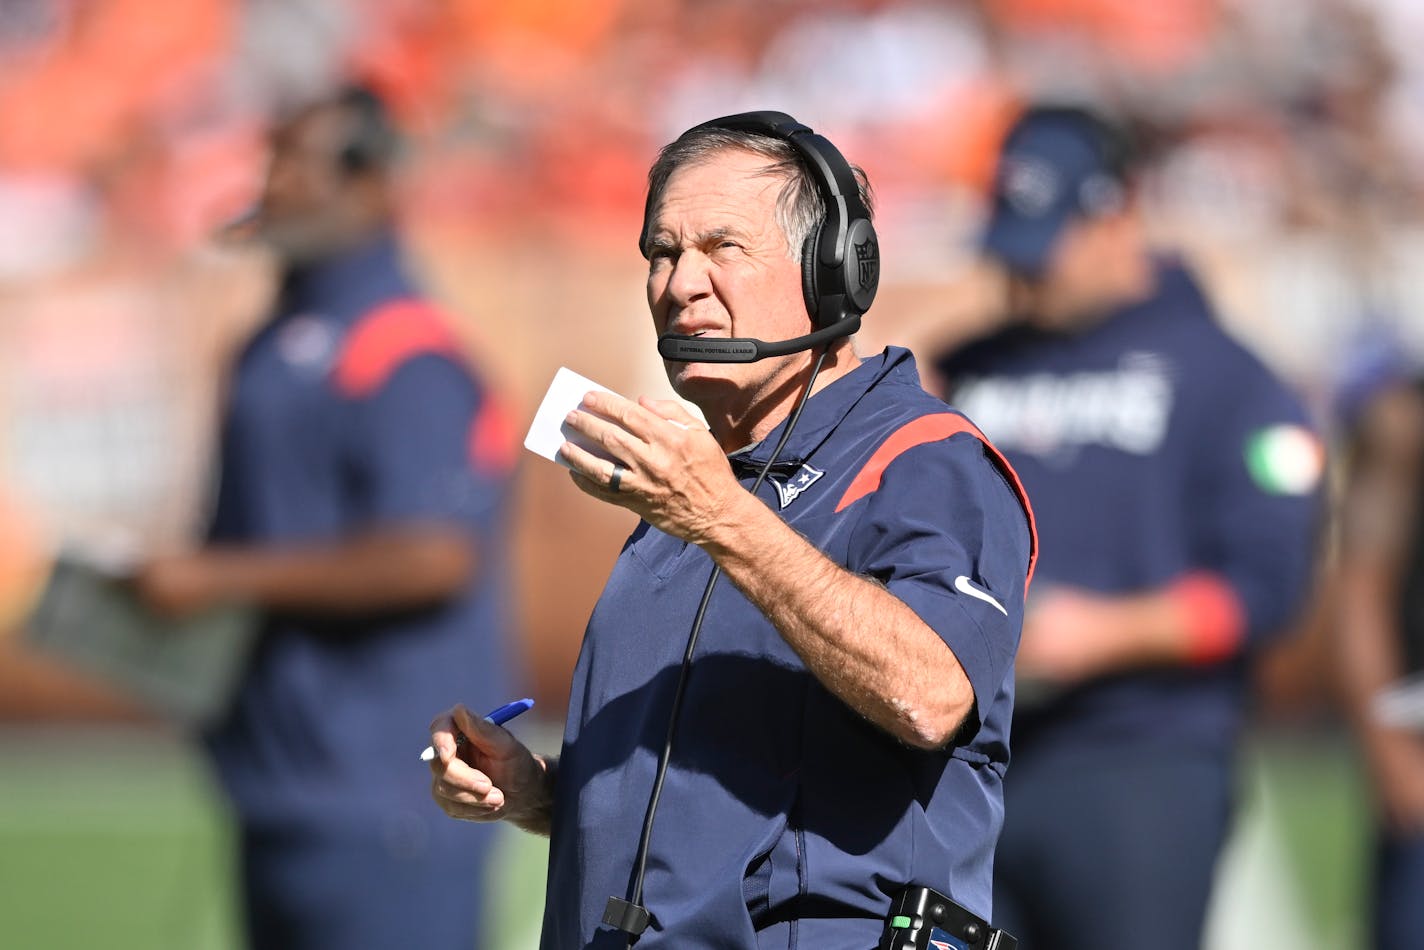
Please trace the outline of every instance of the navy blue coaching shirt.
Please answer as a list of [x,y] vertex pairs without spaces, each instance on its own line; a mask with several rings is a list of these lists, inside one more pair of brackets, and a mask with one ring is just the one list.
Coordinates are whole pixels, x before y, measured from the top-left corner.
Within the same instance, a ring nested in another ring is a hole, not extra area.
[[504,589],[500,570],[501,514],[513,447],[500,409],[458,354],[455,337],[437,310],[422,300],[402,272],[395,239],[388,235],[335,259],[299,271],[286,281],[273,318],[258,331],[236,363],[223,427],[220,496],[210,533],[213,543],[298,544],[339,539],[371,527],[422,521],[466,526],[479,551],[479,580],[452,601],[427,609],[343,618],[270,614],[233,713],[210,738],[222,778],[247,827],[338,827],[370,820],[372,814],[421,847],[435,836],[417,828],[424,816],[439,816],[428,796],[429,775],[414,758],[425,741],[430,708],[466,697],[506,696]]
[[1300,607],[1314,567],[1322,451],[1299,401],[1255,357],[1222,331],[1194,279],[1173,259],[1156,261],[1157,291],[1148,301],[1122,309],[1086,331],[1060,335],[1020,325],[994,334],[940,360],[952,404],[973,416],[1016,467],[1033,499],[1046,552],[1037,569],[1038,590],[1055,583],[1112,595],[1168,587],[1193,619],[1196,662],[1187,666],[1131,672],[1095,679],[1032,707],[1021,702],[1014,728],[1018,752],[1111,748],[1129,739],[1228,753],[1243,714],[1245,651],[1285,628]]
[[[988,916],[992,858],[1000,826],[1013,686],[1012,671],[1034,543],[1031,518],[1012,472],[969,422],[923,390],[910,353],[891,347],[812,397],[760,496],[794,528],[845,569],[879,581],[941,636],[959,660],[973,688],[976,708],[949,749],[931,752],[907,747],[878,729],[821,686],[770,624],[731,584],[720,584],[711,602],[692,668],[650,850],[644,898],[654,922],[637,943],[640,948],[872,947],[894,896],[907,883],[929,884]],[[625,545],[588,625],[574,680],[553,816],[543,947],[622,946],[623,934],[599,925],[608,897],[624,897],[692,617],[713,563],[702,550],[641,523]],[[779,429],[731,459],[747,488],[781,434]]]

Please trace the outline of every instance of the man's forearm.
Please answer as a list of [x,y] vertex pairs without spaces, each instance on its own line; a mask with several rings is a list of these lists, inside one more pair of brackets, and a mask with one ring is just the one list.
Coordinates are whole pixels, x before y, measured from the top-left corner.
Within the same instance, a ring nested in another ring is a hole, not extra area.
[[249,602],[271,609],[347,614],[421,607],[449,597],[466,584],[474,569],[475,556],[471,539],[455,529],[423,527],[410,529],[389,529],[337,542],[287,547],[214,547],[202,553],[209,581],[214,587],[211,599]]
[[1174,665],[1219,658],[1237,652],[1243,632],[1244,618],[1236,595],[1226,582],[1214,576],[1200,575],[1154,590],[1139,594],[1104,598],[1104,613],[1101,617],[1107,670],[1119,670],[1160,665]]
[[952,738],[974,705],[973,689],[952,650],[908,606],[872,580],[854,575],[833,563],[755,498],[747,494],[734,513],[699,542],[732,581],[767,617],[812,672],[832,692],[871,721],[908,744],[923,748],[940,748]]
[[1069,588],[1050,588],[1041,594],[1027,616],[1016,668],[1022,676],[1072,682],[1129,670],[1216,661],[1238,650],[1246,621],[1238,597],[1223,578],[1204,573],[1189,575],[1176,583],[1136,594],[1109,595]]

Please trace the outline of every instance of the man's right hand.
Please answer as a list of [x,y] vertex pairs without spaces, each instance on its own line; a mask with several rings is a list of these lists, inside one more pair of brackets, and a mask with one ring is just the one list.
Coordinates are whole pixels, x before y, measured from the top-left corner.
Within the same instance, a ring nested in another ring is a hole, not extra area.
[[1389,729],[1380,729],[1366,741],[1366,751],[1373,771],[1384,819],[1396,833],[1413,836],[1424,833],[1424,741],[1417,735]]
[[156,556],[140,566],[132,578],[133,589],[143,603],[150,609],[164,617],[179,619],[191,616],[215,605],[221,599],[220,584],[220,572],[214,569],[211,560],[199,552]]
[[[453,818],[481,822],[508,820],[529,832],[548,835],[557,760],[535,755],[503,727],[491,724],[460,703],[431,722],[431,745],[436,754],[430,763],[433,796],[438,805]],[[456,741],[461,734],[466,738],[462,744]]]

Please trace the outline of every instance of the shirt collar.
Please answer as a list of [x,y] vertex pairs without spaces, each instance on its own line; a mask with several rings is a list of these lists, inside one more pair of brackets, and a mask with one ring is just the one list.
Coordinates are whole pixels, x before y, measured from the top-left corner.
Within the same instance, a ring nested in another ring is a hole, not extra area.
[[392,231],[384,230],[366,241],[323,260],[291,268],[284,276],[281,291],[281,311],[288,312],[330,307],[343,301],[352,301],[358,308],[375,283],[384,284],[403,271],[398,240]]
[[[906,379],[918,388],[919,376],[913,355],[906,348],[890,346],[881,353],[861,360],[860,366],[810,397],[789,440],[772,469],[773,473],[793,472],[809,460],[866,393],[882,379],[893,377]],[[789,417],[758,443],[729,455],[729,460],[739,475],[758,472],[773,452]]]

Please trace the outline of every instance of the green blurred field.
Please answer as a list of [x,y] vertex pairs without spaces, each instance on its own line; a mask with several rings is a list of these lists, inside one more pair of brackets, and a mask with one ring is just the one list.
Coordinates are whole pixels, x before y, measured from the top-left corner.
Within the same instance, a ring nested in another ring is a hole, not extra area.
[[[0,946],[17,950],[238,950],[240,943],[230,888],[230,829],[199,759],[190,748],[168,736],[140,730],[108,728],[87,731],[11,728],[0,732]],[[1348,747],[1336,737],[1312,735],[1257,737],[1249,746],[1242,791],[1243,816],[1224,863],[1211,929],[1210,950],[1332,950],[1359,947],[1363,855],[1363,800]],[[546,852],[542,841],[509,830],[500,841],[506,873],[491,903],[497,910],[484,944],[492,950],[522,950],[536,945]]]
[[[238,950],[242,944],[231,886],[231,826],[199,757],[190,747],[168,735],[108,726],[85,731],[11,727],[0,731],[0,948],[20,950]],[[503,877],[493,897],[497,911],[483,946],[497,950],[520,950],[537,945],[537,925],[542,908],[546,847],[541,839],[501,829]]]

